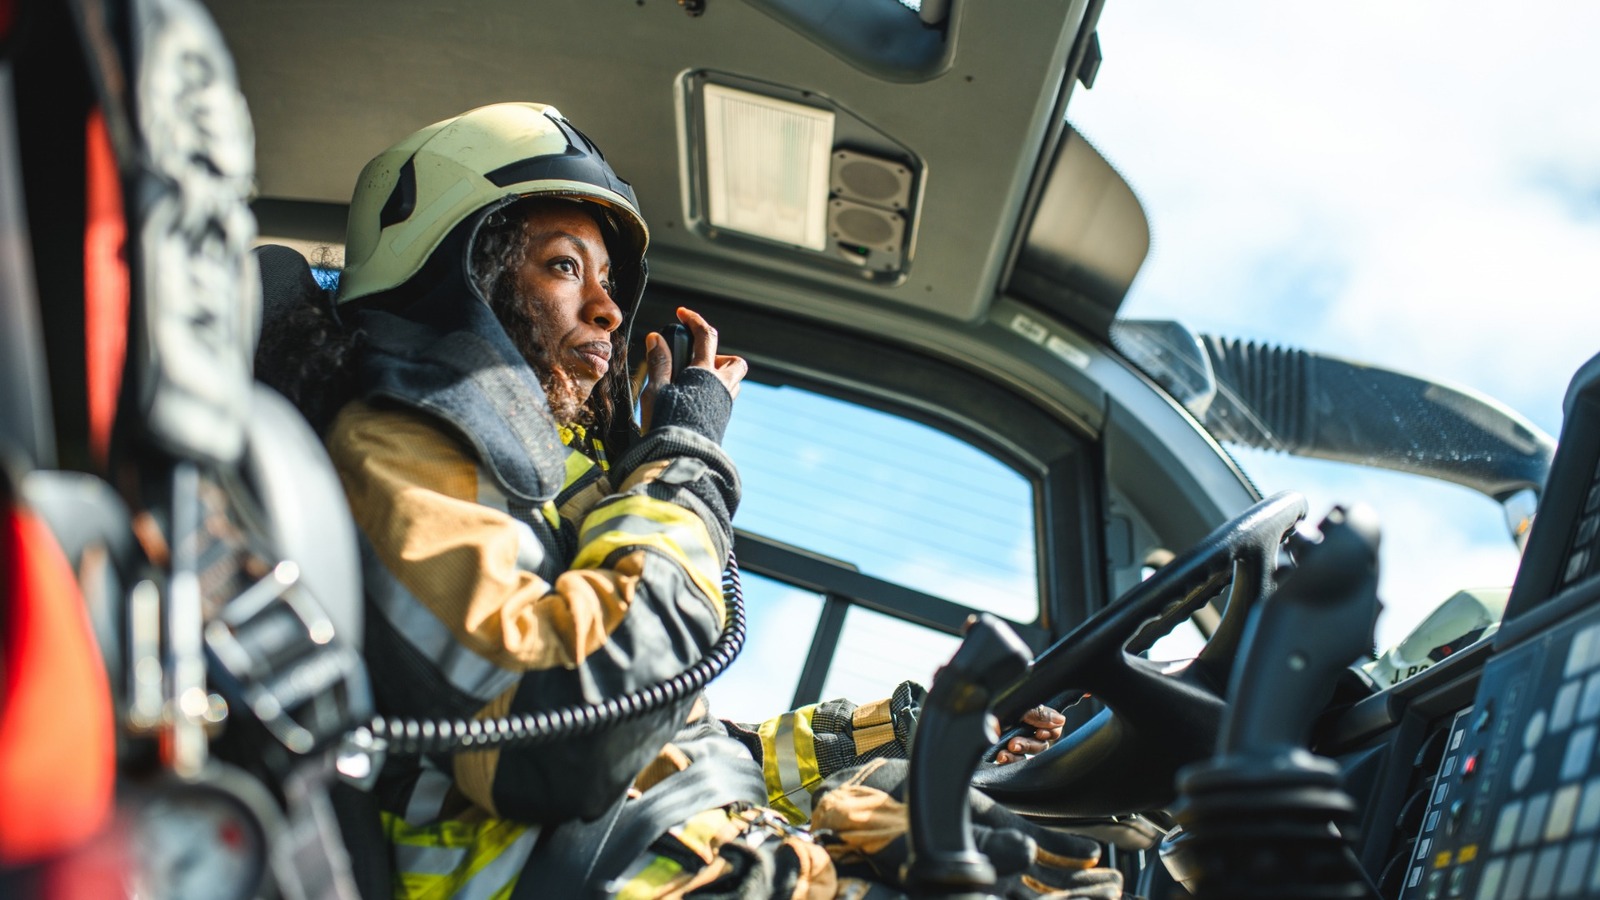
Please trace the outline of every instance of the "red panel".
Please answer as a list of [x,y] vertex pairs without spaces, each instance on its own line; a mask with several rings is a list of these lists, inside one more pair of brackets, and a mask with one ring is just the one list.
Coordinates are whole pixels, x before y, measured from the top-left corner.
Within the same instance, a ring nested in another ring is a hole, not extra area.
[[30,513],[7,509],[0,521],[0,675],[0,799],[0,864],[28,863],[76,847],[105,827],[112,812],[115,774],[114,721],[105,669],[74,573],[50,531]]
[[119,172],[101,109],[91,109],[87,125],[85,269],[86,375],[90,450],[96,460],[105,466],[126,354],[130,284],[126,256],[127,230]]

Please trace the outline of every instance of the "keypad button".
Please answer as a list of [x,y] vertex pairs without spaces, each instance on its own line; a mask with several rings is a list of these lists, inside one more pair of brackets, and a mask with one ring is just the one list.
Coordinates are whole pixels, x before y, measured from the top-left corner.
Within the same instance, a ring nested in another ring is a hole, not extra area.
[[1540,851],[1534,862],[1527,893],[1528,900],[1549,900],[1553,895],[1557,876],[1560,869],[1560,856],[1563,849],[1561,846],[1550,846]]
[[1548,723],[1548,715],[1542,708],[1533,712],[1525,726],[1523,734],[1523,743],[1524,749],[1531,751],[1537,748],[1538,744],[1543,740]]
[[1494,716],[1494,703],[1493,698],[1486,700],[1475,716],[1473,724],[1473,730],[1478,733],[1486,731]]
[[1505,889],[1500,900],[1524,900],[1526,894],[1528,879],[1531,872],[1533,857],[1532,851],[1523,851],[1512,857],[1508,866],[1505,879]]
[[1528,847],[1537,843],[1542,833],[1544,822],[1550,805],[1551,793],[1545,792],[1529,797],[1516,841],[1517,847]]
[[1582,895],[1585,877],[1587,876],[1594,846],[1593,841],[1578,841],[1569,846],[1556,886],[1555,893],[1557,898],[1576,898]]
[[1588,722],[1600,717],[1600,672],[1593,672],[1585,680],[1577,711],[1577,718],[1579,722]]
[[1576,818],[1574,829],[1578,834],[1587,834],[1594,831],[1600,824],[1600,776],[1590,779],[1585,783]]
[[1572,784],[1559,789],[1553,794],[1543,833],[1543,839],[1546,843],[1564,840],[1571,835],[1582,787],[1578,784]]
[[1533,753],[1525,751],[1519,757],[1513,767],[1511,782],[1513,789],[1518,792],[1524,791],[1530,785],[1535,769],[1535,758]]
[[1589,667],[1589,649],[1594,637],[1588,629],[1584,629],[1575,634],[1569,648],[1564,667],[1564,676],[1570,678],[1587,671]]
[[1552,734],[1559,733],[1571,725],[1577,709],[1583,682],[1582,679],[1572,679],[1563,684],[1557,693],[1550,714],[1549,729]]
[[1500,853],[1510,849],[1517,833],[1521,813],[1524,805],[1522,801],[1514,801],[1505,805],[1501,810],[1497,818],[1493,836],[1491,840],[1491,851]]
[[1506,872],[1506,861],[1502,859],[1496,859],[1485,865],[1475,896],[1475,900],[1499,900],[1500,892]]
[[1589,771],[1589,763],[1594,749],[1597,730],[1595,725],[1586,725],[1573,731],[1568,740],[1563,757],[1560,776],[1562,781],[1580,778]]

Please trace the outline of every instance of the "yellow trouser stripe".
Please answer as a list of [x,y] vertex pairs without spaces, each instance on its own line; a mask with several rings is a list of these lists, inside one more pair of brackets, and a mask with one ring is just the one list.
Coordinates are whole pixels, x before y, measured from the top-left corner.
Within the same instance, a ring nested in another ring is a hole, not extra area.
[[815,750],[815,736],[811,725],[817,706],[811,705],[762,723],[759,730],[763,751],[763,774],[768,792],[769,804],[793,824],[802,824],[809,819],[811,807],[811,790],[821,783],[822,778]]
[[[692,876],[685,874],[684,864],[674,859],[647,849],[640,857],[610,888],[620,900],[644,900],[678,893],[667,889],[688,887]],[[716,808],[695,814],[682,824],[669,828],[667,834],[697,856],[704,867],[712,865],[717,858],[719,846],[749,830],[726,808]]]
[[497,818],[480,823],[442,822],[427,826],[411,826],[395,815],[383,814],[386,834],[394,847],[397,875],[394,891],[395,900],[501,900],[508,897],[537,840],[539,829]]
[[618,900],[652,900],[662,895],[664,888],[682,875],[683,867],[678,863],[664,856],[648,856],[640,862],[643,864],[624,874],[618,881],[625,881],[615,895]]

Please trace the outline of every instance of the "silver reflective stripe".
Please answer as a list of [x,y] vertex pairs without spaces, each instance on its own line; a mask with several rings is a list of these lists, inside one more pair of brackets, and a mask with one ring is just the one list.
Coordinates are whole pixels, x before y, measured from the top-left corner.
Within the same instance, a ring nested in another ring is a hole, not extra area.
[[812,796],[804,786],[800,774],[795,743],[795,731],[796,713],[790,712],[781,715],[774,737],[774,745],[777,756],[776,765],[784,795],[809,817],[812,807]]
[[436,666],[445,679],[454,687],[484,703],[494,699],[517,682],[520,673],[502,668],[460,644],[440,619],[391,576],[379,561],[372,559],[368,565],[366,581],[374,603],[388,621],[407,641]]
[[467,860],[471,847],[451,847],[432,845],[414,845],[401,843],[393,846],[396,870],[403,874],[445,876],[452,874]]
[[670,525],[641,516],[625,514],[611,519],[585,525],[583,536],[584,544],[601,534],[615,532],[638,535],[663,534],[683,552],[689,563],[707,575],[714,581],[720,577],[722,566],[707,549],[705,535],[681,526]]
[[537,826],[531,826],[500,852],[493,861],[482,868],[452,896],[452,900],[487,900],[513,883],[520,874],[537,840],[540,830]]
[[408,799],[403,817],[407,824],[418,826],[430,824],[439,817],[445,799],[452,784],[452,778],[431,765],[425,764],[418,779],[414,785]]
[[512,520],[518,539],[517,567],[525,571],[538,573],[545,560],[545,548],[528,523],[519,518],[511,511],[507,500],[488,474],[480,469],[478,473],[478,503],[504,513]]

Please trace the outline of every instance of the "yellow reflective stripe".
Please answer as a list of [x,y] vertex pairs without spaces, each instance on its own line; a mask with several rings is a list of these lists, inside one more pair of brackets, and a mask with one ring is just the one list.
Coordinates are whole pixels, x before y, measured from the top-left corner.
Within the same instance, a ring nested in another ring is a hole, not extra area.
[[561,490],[556,496],[557,510],[562,519],[580,523],[584,514],[612,492],[610,485],[603,474],[605,467],[603,462],[598,465],[590,458],[576,452],[569,452],[566,462],[566,479]]
[[559,530],[560,526],[560,518],[555,502],[552,500],[545,502],[541,508],[541,512],[547,523],[555,530]]
[[565,490],[574,484],[596,466],[593,460],[577,450],[569,450],[565,462],[565,476],[562,490]]
[[809,819],[811,807],[811,790],[821,783],[822,778],[815,751],[815,736],[812,724],[817,705],[810,705],[762,723],[759,730],[763,751],[763,777],[767,787],[769,804],[793,824],[802,824]]
[[[655,898],[663,895],[668,887],[686,878],[683,864],[669,857],[647,850],[620,876],[607,885],[607,894],[622,898]],[[732,811],[725,808],[714,808],[693,815],[685,822],[668,829],[667,834],[699,858],[703,865],[708,865],[717,859],[717,847],[746,829],[737,827]]]
[[496,818],[476,824],[450,820],[427,826],[411,826],[391,813],[382,814],[387,837],[393,846],[397,873],[394,896],[400,900],[498,900],[509,895],[538,838],[540,829]]
[[609,886],[608,890],[621,883],[620,888],[615,888],[614,893],[617,900],[648,900],[661,896],[664,888],[682,875],[683,867],[672,859],[652,854],[648,854]]
[[367,593],[373,606],[419,655],[427,659],[453,687],[482,702],[489,701],[516,683],[521,673],[501,666],[459,641],[437,614],[398,580],[384,572],[366,580]]
[[448,876],[457,870],[468,857],[471,848],[459,847],[408,845],[398,845],[394,848],[395,868],[402,873],[421,876]]
[[472,870],[466,882],[453,895],[453,900],[508,900],[522,872],[538,838],[538,829],[530,829],[517,834],[512,842],[496,851],[492,857],[486,856],[480,858],[481,863]]
[[580,531],[580,548],[573,563],[574,568],[597,567],[616,550],[637,547],[654,547],[681,564],[700,588],[721,607],[720,577],[723,561],[718,559],[705,524],[696,514],[675,504],[644,496],[633,495],[623,497],[596,510],[589,515]]

